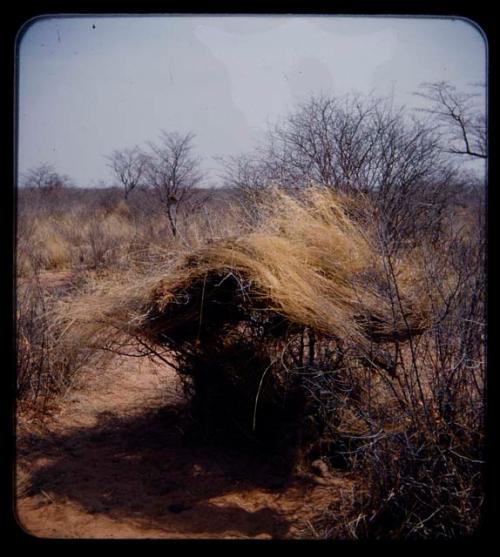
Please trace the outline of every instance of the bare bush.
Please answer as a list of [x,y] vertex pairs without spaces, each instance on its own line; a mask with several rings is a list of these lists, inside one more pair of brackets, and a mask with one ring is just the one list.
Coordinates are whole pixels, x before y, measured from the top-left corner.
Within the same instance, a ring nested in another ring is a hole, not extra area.
[[385,227],[385,240],[392,252],[396,251],[411,237],[419,233],[435,235],[439,229],[443,212],[453,196],[453,185],[456,180],[456,170],[441,149],[441,134],[427,122],[415,118],[404,107],[396,108],[390,99],[365,98],[355,94],[342,97],[313,97],[285,117],[283,121],[270,130],[266,141],[251,154],[226,160],[226,182],[240,189],[248,211],[255,213],[255,198],[267,195],[266,188],[273,183],[294,191],[313,184],[354,195],[360,193],[369,196],[377,206]]
[[224,168],[223,181],[226,187],[236,190],[238,194],[236,200],[244,211],[244,215],[249,224],[256,225],[260,217],[259,208],[266,197],[271,194],[272,181],[268,174],[268,170],[265,163],[259,155],[241,154],[242,155],[225,158],[221,160]]
[[17,374],[17,398],[22,408],[42,414],[51,403],[70,388],[77,374],[89,360],[91,354],[66,334],[63,328],[58,325],[54,315],[54,307],[57,298],[45,290],[36,276],[32,280],[24,281],[18,285],[16,312]]
[[438,139],[434,132],[422,123],[410,118],[403,108],[396,109],[388,99],[365,99],[359,96],[342,97],[315,97],[300,106],[270,132],[268,142],[264,150],[269,177],[282,185],[294,187],[311,182],[343,191],[361,190],[374,192],[383,197],[435,177],[444,166],[437,147]]
[[[396,341],[385,347],[394,354],[395,369],[393,377],[387,375],[382,368],[375,366],[376,373],[351,368],[343,377],[343,387],[330,383],[330,405],[336,408],[332,437],[337,439],[336,448],[350,468],[361,473],[366,480],[359,491],[348,519],[340,527],[328,516],[321,518],[325,535],[365,538],[452,538],[473,534],[480,527],[484,496],[483,473],[484,461],[486,361],[485,346],[484,223],[478,221],[473,232],[464,237],[454,234],[440,238],[446,247],[421,246],[418,260],[433,317],[433,325],[418,339],[411,340],[406,348]],[[392,257],[386,254],[387,282],[395,314],[401,315],[400,291],[402,280],[394,271]]]
[[40,189],[47,191],[64,188],[69,186],[71,182],[70,178],[57,172],[54,166],[47,163],[43,163],[30,169],[22,176],[23,185],[26,187],[30,187]]

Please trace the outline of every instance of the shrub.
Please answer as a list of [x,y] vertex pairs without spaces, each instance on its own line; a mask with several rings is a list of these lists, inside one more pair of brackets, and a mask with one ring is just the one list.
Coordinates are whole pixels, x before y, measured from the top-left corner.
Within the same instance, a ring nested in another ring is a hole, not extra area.
[[55,305],[55,297],[42,287],[36,275],[33,279],[23,281],[18,285],[16,313],[17,369],[17,397],[21,407],[40,413],[58,396],[65,393],[72,384],[77,373],[88,362],[90,355],[73,337],[65,332],[56,318]]
[[[395,342],[393,348],[397,365],[395,377],[390,379],[384,374],[351,374],[343,391],[349,393],[342,401],[344,415],[335,429],[339,440],[337,445],[349,467],[363,475],[365,483],[354,502],[350,518],[340,530],[330,515],[321,518],[324,535],[366,538],[454,538],[472,534],[480,527],[484,496],[483,480],[485,432],[485,293],[483,227],[478,221],[474,232],[464,237],[460,229],[449,237],[442,236],[440,248],[420,246],[418,263],[427,285],[428,305],[433,308],[433,323],[418,340],[411,341],[405,349]],[[397,277],[388,276],[397,309]],[[331,389],[331,399],[338,399],[338,390]]]

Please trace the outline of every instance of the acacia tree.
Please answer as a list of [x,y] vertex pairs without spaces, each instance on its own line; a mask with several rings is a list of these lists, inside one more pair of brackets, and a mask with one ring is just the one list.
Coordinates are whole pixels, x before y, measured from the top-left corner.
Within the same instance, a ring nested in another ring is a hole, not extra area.
[[430,107],[422,110],[432,115],[437,126],[443,136],[445,152],[452,154],[482,159],[487,159],[487,130],[485,108],[479,104],[480,93],[469,93],[457,90],[457,88],[448,82],[443,82],[422,83],[421,90],[417,95],[431,102]]
[[194,134],[190,132],[184,135],[174,132],[167,132],[162,130],[159,143],[148,142],[149,151],[145,156],[145,177],[147,182],[154,190],[160,203],[165,210],[174,236],[178,234],[177,218],[178,208],[187,203],[193,194],[193,189],[201,182],[200,161],[193,153],[193,144]]
[[137,186],[142,184],[146,171],[147,157],[137,146],[131,149],[116,150],[108,157],[109,165],[112,169],[116,177],[124,189],[124,198],[127,199],[129,195]]

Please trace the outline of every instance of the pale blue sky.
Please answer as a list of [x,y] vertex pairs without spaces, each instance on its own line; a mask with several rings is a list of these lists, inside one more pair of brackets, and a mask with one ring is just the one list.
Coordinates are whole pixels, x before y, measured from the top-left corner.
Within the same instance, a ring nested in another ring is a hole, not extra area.
[[459,87],[486,80],[486,45],[481,33],[466,20],[414,18],[219,16],[113,17],[39,18],[26,29],[19,46],[19,172],[44,162],[52,164],[62,173],[70,175],[77,185],[88,186],[113,182],[105,157],[115,149],[133,147],[158,138],[160,129],[196,133],[195,148],[202,158],[208,184],[217,182],[218,165],[214,157],[249,151],[263,135],[268,124],[283,116],[301,100],[318,93],[341,94],[355,91],[382,95],[393,92],[397,102],[412,106],[420,102],[413,95],[421,82],[447,80]]

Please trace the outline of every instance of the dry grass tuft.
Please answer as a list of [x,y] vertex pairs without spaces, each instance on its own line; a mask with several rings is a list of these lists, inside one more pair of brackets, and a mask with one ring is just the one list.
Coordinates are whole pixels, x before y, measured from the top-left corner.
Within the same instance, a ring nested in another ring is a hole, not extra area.
[[[299,199],[277,189],[261,207],[264,217],[258,229],[243,237],[210,245],[188,255],[159,282],[153,297],[159,313],[175,299],[175,293],[183,291],[202,277],[206,285],[221,275],[238,277],[240,284],[248,284],[247,293],[250,302],[284,317],[289,322],[308,327],[320,333],[363,344],[376,337],[396,335],[404,336],[409,324],[401,318],[395,323],[394,313],[384,292],[386,280],[383,260],[369,229],[364,229],[348,215],[351,200],[324,189],[311,188]],[[415,289],[415,272],[408,260],[398,262],[397,275],[414,274],[401,282],[406,305],[405,313],[413,331],[424,330],[426,321],[425,308],[417,306],[419,296]]]
[[77,374],[93,358],[93,353],[81,344],[81,339],[68,331],[64,322],[58,318],[56,307],[61,301],[42,284],[37,274],[29,280],[22,281],[18,286],[16,312],[17,374],[17,393],[19,408],[43,417],[46,410],[59,396],[64,394],[70,389]]

